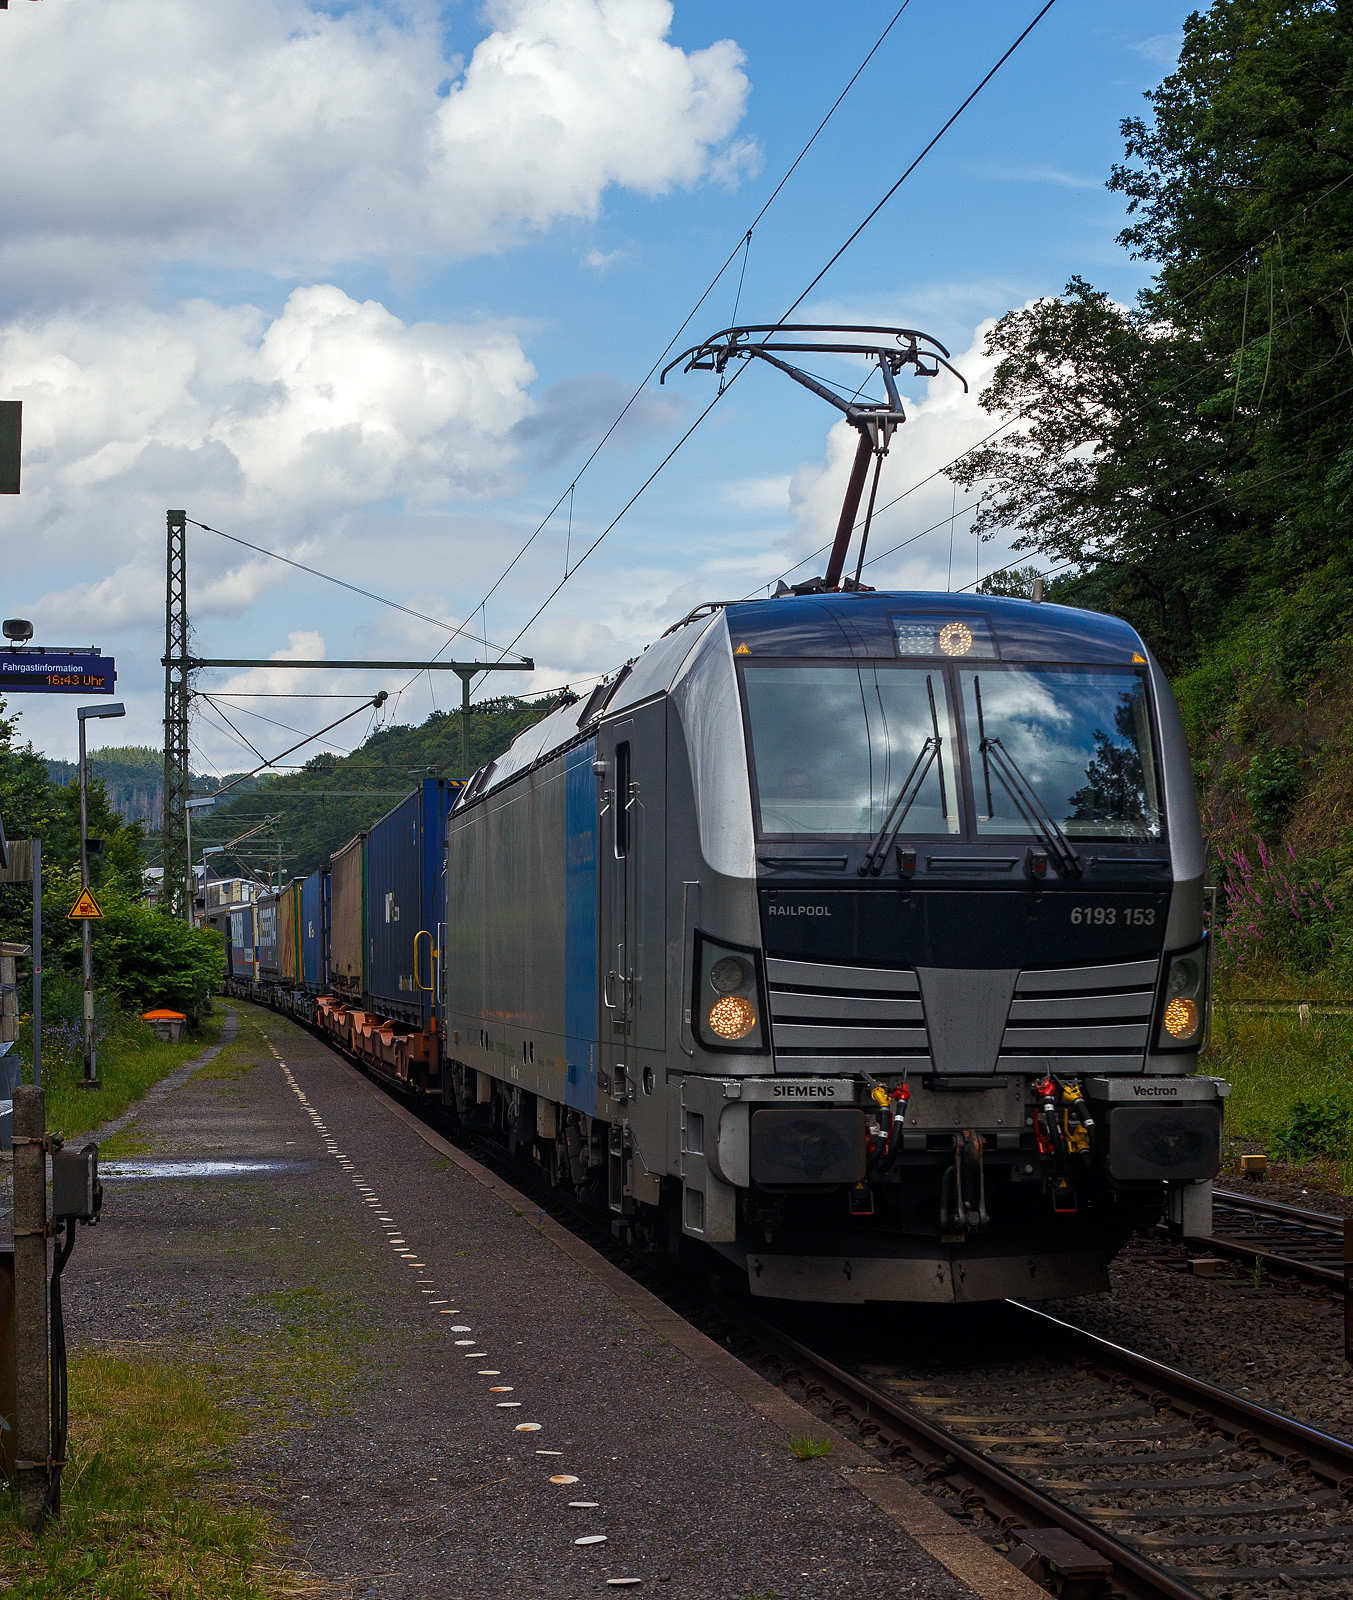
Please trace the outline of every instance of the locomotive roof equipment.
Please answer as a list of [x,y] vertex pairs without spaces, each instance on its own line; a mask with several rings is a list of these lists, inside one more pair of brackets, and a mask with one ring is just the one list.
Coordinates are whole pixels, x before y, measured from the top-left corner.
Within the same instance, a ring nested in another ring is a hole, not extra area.
[[[825,576],[780,591],[803,594],[862,588],[861,576],[882,465],[896,428],[907,419],[895,379],[909,366],[921,377],[935,377],[943,366],[968,389],[966,379],[950,364],[948,350],[931,336],[918,330],[876,325],[764,324],[728,327],[686,351],[662,371],[660,384],[673,369],[715,371],[722,379],[730,360],[763,359],[841,411],[860,436]],[[781,358],[782,353],[810,353],[869,357],[876,364],[887,394],[886,401],[859,400],[862,384],[845,400],[824,382]],[[854,578],[841,579],[872,454],[875,466]]]

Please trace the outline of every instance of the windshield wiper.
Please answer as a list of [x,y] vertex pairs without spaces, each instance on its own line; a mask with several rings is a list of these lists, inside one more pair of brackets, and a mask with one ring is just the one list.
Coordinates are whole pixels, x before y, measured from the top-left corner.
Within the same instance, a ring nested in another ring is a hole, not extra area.
[[872,841],[858,870],[859,875],[879,875],[897,834],[921,791],[932,764],[938,764],[941,816],[947,816],[947,804],[941,747],[943,742],[939,729],[932,681],[929,675],[926,680],[933,734],[925,739],[913,765],[880,829]]
[[988,821],[995,819],[991,787],[991,770],[994,765],[998,777],[1030,831],[1042,838],[1057,860],[1063,876],[1080,877],[1083,871],[1080,858],[1058,823],[1042,805],[1033,786],[999,739],[986,736],[979,683],[975,676],[974,687],[979,733],[979,751],[982,757]]
[[1042,806],[1032,785],[998,738],[982,738],[980,746],[985,764],[990,761],[1030,830],[1040,836],[1056,858],[1064,876],[1080,877],[1083,871],[1080,857],[1057,822]]
[[979,751],[982,757],[988,821],[995,818],[991,786],[991,767],[995,765],[998,777],[1030,830],[1042,838],[1057,860],[1063,876],[1080,877],[1083,873],[1080,857],[1057,822],[1042,805],[1033,786],[1000,740],[986,736],[979,678],[975,674],[973,682],[979,734]]

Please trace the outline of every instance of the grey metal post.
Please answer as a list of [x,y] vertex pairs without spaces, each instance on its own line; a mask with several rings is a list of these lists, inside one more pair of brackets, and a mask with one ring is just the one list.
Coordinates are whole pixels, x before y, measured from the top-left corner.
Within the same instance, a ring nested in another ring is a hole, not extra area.
[[14,1296],[16,1379],[16,1440],[19,1516],[25,1526],[34,1527],[41,1516],[49,1485],[50,1425],[45,1119],[45,1093],[37,1086],[19,1085],[13,1094]]
[[32,922],[32,1024],[33,1036],[32,1053],[34,1086],[41,1087],[42,1017],[42,906],[41,841],[35,835],[32,840],[32,875],[33,897]]
[[[94,1034],[92,967],[92,931],[89,918],[82,919],[83,1031],[84,1082],[89,1085],[97,1082]],[[80,863],[82,892],[89,890],[87,815],[87,762],[85,718],[82,714],[79,718],[79,763],[78,768],[80,827]]]
[[469,738],[470,696],[471,680],[476,673],[462,669],[456,669],[462,685],[461,724],[461,783],[468,783],[470,775],[468,750]]
[[[87,894],[90,886],[88,856],[86,719],[120,718],[125,715],[125,708],[119,701],[98,706],[77,707],[79,730],[79,762],[80,856],[82,894]],[[89,919],[82,918],[83,1015],[84,1088],[99,1088],[94,1043],[94,1020],[92,970],[92,931]]]

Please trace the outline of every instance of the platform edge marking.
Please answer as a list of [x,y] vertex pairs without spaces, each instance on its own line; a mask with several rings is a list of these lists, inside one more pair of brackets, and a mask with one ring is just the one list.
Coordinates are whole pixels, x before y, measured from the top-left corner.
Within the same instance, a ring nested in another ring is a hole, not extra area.
[[[541,1214],[539,1232],[633,1311],[640,1313],[648,1325],[765,1420],[788,1435],[810,1433],[831,1439],[842,1480],[890,1517],[909,1538],[981,1600],[1047,1600],[1046,1592],[915,1488],[889,1473],[858,1471],[862,1467],[877,1467],[876,1459],[722,1348],[561,1225]],[[534,1203],[437,1133],[375,1085],[357,1069],[321,1044],[332,1061],[424,1142],[512,1209],[535,1210]]]

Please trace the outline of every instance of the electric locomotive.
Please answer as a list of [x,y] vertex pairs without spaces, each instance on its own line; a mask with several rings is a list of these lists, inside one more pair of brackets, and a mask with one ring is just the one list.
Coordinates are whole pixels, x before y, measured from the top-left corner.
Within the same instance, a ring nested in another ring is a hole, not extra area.
[[1064,1296],[1107,1288],[1106,1264],[1131,1233],[1167,1213],[1184,1225],[1219,1163],[1224,1084],[1197,1071],[1209,1017],[1203,846],[1188,747],[1169,686],[1136,631],[1118,618],[1035,601],[966,595],[821,590],[698,608],[586,700],[559,707],[463,787],[446,818],[444,926],[435,931],[441,1098],[547,1168],[552,1181],[608,1207],[616,1231],[674,1251],[697,1239],[723,1256],[756,1295],[824,1301],[973,1301]]

